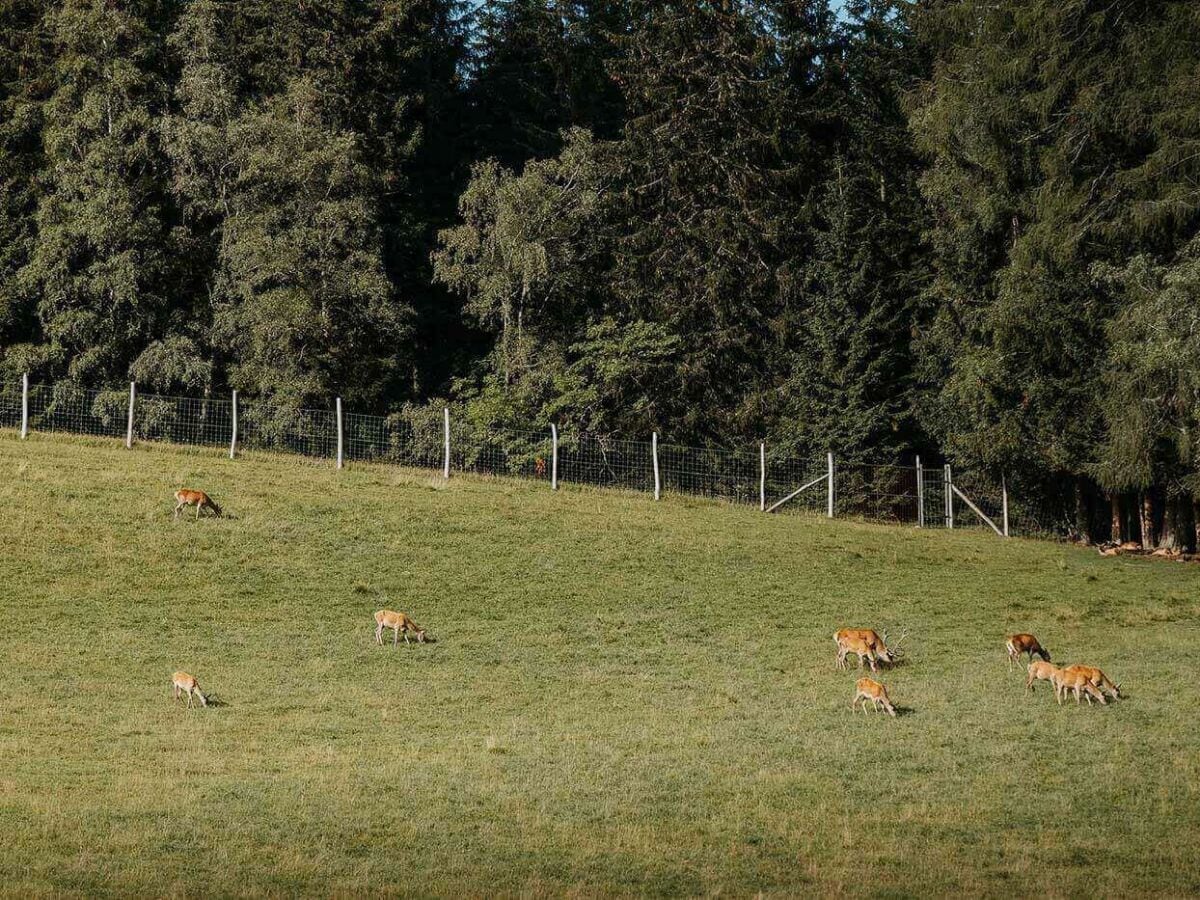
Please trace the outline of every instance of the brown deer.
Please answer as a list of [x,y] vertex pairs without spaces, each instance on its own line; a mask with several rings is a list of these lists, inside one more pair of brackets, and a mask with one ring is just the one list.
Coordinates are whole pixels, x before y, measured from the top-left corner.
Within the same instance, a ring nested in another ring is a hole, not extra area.
[[1062,673],[1061,669],[1047,662],[1041,660],[1029,663],[1027,671],[1027,690],[1033,691],[1035,681],[1049,680],[1057,696],[1057,686],[1058,680]]
[[1032,634],[1024,633],[1009,635],[1006,641],[1006,650],[1008,655],[1010,672],[1018,661],[1021,654],[1027,654],[1031,663],[1035,654],[1041,657],[1044,661],[1049,662],[1051,658],[1050,654],[1044,650],[1036,638]]
[[199,518],[202,510],[208,508],[219,518],[222,514],[220,507],[203,491],[183,488],[175,492],[174,496],[177,503],[174,513],[176,519],[184,507],[194,505],[196,509],[196,518]]
[[862,710],[866,715],[866,703],[869,699],[878,713],[881,705],[892,717],[896,717],[896,711],[890,700],[886,687],[882,684],[868,677],[861,677],[856,683],[856,693],[852,703],[852,711],[858,702],[862,700]]
[[1060,706],[1068,690],[1073,691],[1078,705],[1081,699],[1081,690],[1091,706],[1093,697],[1097,699],[1104,706],[1107,702],[1104,695],[1091,682],[1091,676],[1089,667],[1070,666],[1058,671],[1055,682],[1057,699]]
[[399,633],[404,632],[406,644],[410,644],[409,633],[413,633],[417,639],[418,643],[425,643],[427,639],[427,632],[416,623],[406,614],[389,610],[379,610],[374,615],[376,624],[375,635],[378,644],[383,645],[382,633],[385,628],[392,628],[394,635],[393,646],[397,646]]
[[175,700],[179,700],[181,693],[186,693],[188,697],[187,705],[191,709],[193,696],[198,698],[202,707],[206,707],[208,703],[206,696],[202,693],[196,678],[186,672],[178,671],[172,675],[172,684]]
[[892,648],[887,645],[887,631],[881,636],[871,629],[839,629],[833,636],[837,651],[835,663],[839,669],[847,668],[846,657],[851,653],[858,655],[860,668],[862,668],[864,659],[869,662],[872,672],[877,671],[877,663],[894,663],[900,656],[900,644],[906,636],[905,632]]
[[[1090,666],[1076,664],[1067,667],[1064,671],[1064,676],[1078,674],[1084,676],[1091,687],[1103,696],[1106,692],[1112,699],[1120,699],[1119,685],[1112,682],[1101,669]],[[1076,692],[1078,700],[1078,690]]]

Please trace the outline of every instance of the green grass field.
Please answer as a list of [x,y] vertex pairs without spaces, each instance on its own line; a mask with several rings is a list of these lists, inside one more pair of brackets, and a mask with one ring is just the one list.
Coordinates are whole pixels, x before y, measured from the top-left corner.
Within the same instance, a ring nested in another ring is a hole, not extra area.
[[[1200,743],[1197,727],[1200,566],[1115,558],[1048,543],[783,516],[707,503],[508,482],[358,468],[339,472],[279,457],[224,460],[219,454],[31,436],[0,433],[0,893],[146,895],[394,893],[428,895],[965,894],[1073,896],[1200,893]],[[1032,629],[1059,661],[1095,663],[1120,682],[1127,697],[1105,708],[1056,704],[1047,684],[1030,696],[1004,659],[1005,632]],[[854,673],[834,671],[831,632],[843,625],[909,629],[907,660],[884,676],[902,716],[851,714]],[[375,646],[372,617],[383,593],[438,637],[430,646]],[[229,518],[172,521],[172,491],[183,484],[210,489]],[[194,673],[218,703],[190,711],[170,698],[169,675],[178,667]]]

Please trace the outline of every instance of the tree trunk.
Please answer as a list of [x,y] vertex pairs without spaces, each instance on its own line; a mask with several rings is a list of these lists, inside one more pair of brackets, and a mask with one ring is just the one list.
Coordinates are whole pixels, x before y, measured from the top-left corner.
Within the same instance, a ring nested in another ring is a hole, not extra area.
[[1173,550],[1178,549],[1178,525],[1180,506],[1178,498],[1166,497],[1163,512],[1161,531],[1159,537],[1158,546]]
[[1141,543],[1144,550],[1154,549],[1155,540],[1152,489],[1147,488],[1140,493],[1140,507]]
[[1117,491],[1111,491],[1109,495],[1110,500],[1111,520],[1111,528],[1110,541],[1119,544],[1124,540],[1124,530],[1122,527],[1121,504],[1120,495]]

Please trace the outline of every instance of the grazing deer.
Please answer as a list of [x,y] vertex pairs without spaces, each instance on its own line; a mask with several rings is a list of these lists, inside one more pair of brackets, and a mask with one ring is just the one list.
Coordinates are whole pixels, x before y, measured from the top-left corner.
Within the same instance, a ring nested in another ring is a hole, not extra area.
[[382,633],[385,628],[391,628],[394,633],[393,647],[397,645],[399,632],[404,631],[406,644],[410,643],[408,635],[411,631],[415,636],[420,644],[426,642],[426,630],[418,625],[406,614],[389,610],[379,610],[374,615],[376,623],[375,635],[378,644],[383,645]]
[[1010,671],[1019,660],[1019,656],[1023,653],[1027,654],[1031,663],[1035,654],[1041,657],[1044,661],[1049,662],[1051,658],[1050,654],[1044,649],[1033,635],[1026,633],[1017,633],[1009,636],[1006,641],[1006,646],[1009,662]]
[[1058,680],[1062,673],[1061,669],[1045,661],[1029,662],[1027,673],[1027,690],[1033,691],[1035,681],[1048,680],[1054,688],[1057,696],[1057,686]]
[[1064,672],[1083,674],[1091,686],[1099,691],[1108,693],[1112,699],[1120,699],[1119,686],[1111,681],[1100,668],[1076,664],[1068,667]]
[[862,711],[866,714],[866,703],[869,699],[874,707],[875,711],[879,711],[881,705],[891,716],[896,717],[896,711],[889,698],[886,687],[882,684],[868,677],[861,677],[856,683],[856,693],[852,705],[852,711],[858,702],[862,700]]
[[178,671],[173,674],[172,683],[175,701],[180,698],[181,692],[187,694],[188,698],[187,706],[191,709],[193,695],[199,699],[201,706],[206,707],[208,703],[207,698],[202,692],[196,678],[186,672]]
[[900,656],[899,646],[907,634],[903,634],[893,647],[887,647],[887,631],[881,637],[872,629],[841,629],[833,634],[833,639],[837,647],[836,666],[841,669],[847,668],[846,658],[849,653],[854,653],[858,656],[861,669],[864,659],[868,660],[872,671],[877,671],[877,662],[894,663]]
[[220,517],[222,512],[219,506],[203,491],[183,488],[175,492],[174,496],[177,502],[174,513],[176,519],[184,507],[194,505],[196,509],[196,519],[200,517],[201,511],[205,508],[211,509],[216,516]]
[[1080,704],[1081,690],[1087,698],[1090,706],[1094,696],[1104,706],[1107,702],[1104,695],[1093,685],[1091,679],[1091,671],[1089,667],[1071,666],[1059,670],[1055,683],[1058,702],[1061,706],[1063,697],[1069,689],[1074,692],[1076,703]]

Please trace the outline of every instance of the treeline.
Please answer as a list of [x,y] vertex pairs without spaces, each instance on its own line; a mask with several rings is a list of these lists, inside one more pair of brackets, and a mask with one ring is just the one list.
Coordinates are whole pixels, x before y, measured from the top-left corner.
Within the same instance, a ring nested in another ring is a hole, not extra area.
[[550,424],[631,436],[659,429],[678,442],[729,444],[765,438],[776,452],[802,455],[834,449],[841,460],[939,457],[995,475],[1060,510],[1060,524],[1088,537],[1194,547],[1200,515],[1200,5],[1190,0],[852,0],[835,11],[825,0],[720,0],[671,4],[646,0],[304,0],[0,0],[0,375],[103,386],[134,378],[149,391],[202,394],[235,388],[285,404],[326,406],[334,394],[374,412],[450,397],[479,423],[528,429]]

